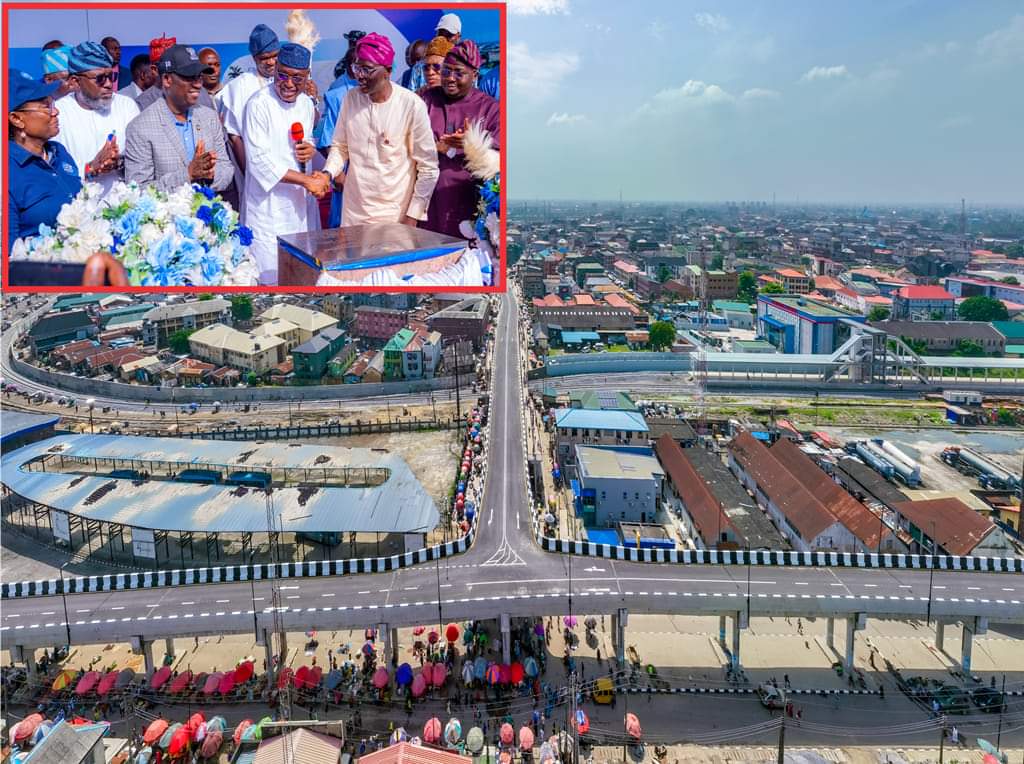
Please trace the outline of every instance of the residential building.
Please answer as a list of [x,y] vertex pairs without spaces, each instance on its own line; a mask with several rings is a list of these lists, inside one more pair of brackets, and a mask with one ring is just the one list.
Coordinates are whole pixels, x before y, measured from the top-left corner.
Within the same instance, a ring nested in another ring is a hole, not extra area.
[[998,321],[991,324],[1004,337],[1004,354],[1011,357],[1020,357],[1024,356],[1024,321]]
[[884,330],[890,335],[926,343],[926,351],[938,353],[957,350],[961,342],[972,342],[980,345],[986,354],[1003,354],[1006,349],[1006,338],[991,323],[983,322],[953,321],[892,321],[874,322],[876,328]]
[[895,320],[953,320],[957,317],[955,296],[940,286],[919,286],[913,285],[902,287],[893,293],[891,318]]
[[323,312],[328,315],[337,320],[338,324],[346,327],[354,321],[354,314],[355,306],[352,297],[349,295],[337,293],[332,293],[324,296],[320,306]]
[[286,359],[286,341],[275,336],[257,337],[222,324],[214,324],[194,332],[189,338],[191,355],[220,366],[229,366],[258,374],[266,373]]
[[309,340],[302,338],[306,335],[297,325],[283,318],[274,318],[262,322],[249,332],[253,337],[278,337],[285,342],[286,352],[290,352],[293,348]]
[[115,326],[137,321],[141,322],[145,314],[157,305],[153,302],[139,302],[126,305],[118,303],[112,303],[112,307],[100,310],[98,317],[100,326],[105,329]]
[[908,533],[913,540],[911,551],[915,553],[986,556],[1013,556],[1014,546],[1002,528],[996,525],[992,521],[957,498],[945,498],[910,501],[894,504],[892,508],[899,516],[899,526]]
[[404,328],[395,333],[383,347],[383,370],[385,379],[389,381],[403,379],[403,364],[404,352],[407,346],[416,335],[415,331],[409,328]]
[[781,268],[774,271],[775,277],[781,284],[786,293],[791,294],[806,294],[812,291],[814,284],[811,278],[807,274],[793,268]]
[[629,394],[621,391],[603,390],[574,390],[569,392],[570,409],[638,411],[637,406]]
[[1015,285],[989,279],[958,276],[951,276],[944,279],[946,288],[954,297],[963,298],[974,296],[986,296],[1008,302],[1019,304],[1024,304],[1024,284]]
[[757,333],[784,353],[809,354],[831,354],[848,339],[852,332],[851,323],[866,323],[866,316],[837,308],[826,303],[798,295],[762,294],[757,297]]
[[586,526],[613,527],[619,523],[656,523],[661,506],[661,487],[665,472],[648,447],[632,448],[598,447],[577,445],[573,448],[577,474],[575,502]]
[[308,341],[290,349],[294,375],[301,380],[318,380],[327,372],[328,364],[346,343],[347,335],[345,331],[335,326],[324,329]]
[[31,328],[28,333],[28,339],[34,354],[43,353],[56,347],[78,340],[82,340],[97,334],[99,329],[85,310],[73,310],[65,312],[48,314],[39,319]]
[[358,349],[354,341],[348,340],[342,347],[328,362],[326,374],[331,377],[337,379],[343,379],[348,371],[351,367],[357,355]]
[[754,315],[749,304],[741,302],[717,299],[712,304],[714,311],[726,319],[727,324],[729,328],[753,329],[754,325]]
[[559,463],[565,465],[571,464],[575,457],[574,451],[575,445],[646,446],[649,429],[642,414],[636,411],[578,409],[568,408],[556,410],[554,420],[556,452]]
[[321,330],[338,325],[338,319],[324,313],[284,302],[276,304],[258,316],[262,324],[277,319],[282,319],[298,328],[297,344],[307,342]]
[[427,318],[427,325],[430,330],[440,332],[445,342],[457,339],[470,340],[475,351],[481,349],[487,336],[490,302],[486,295],[470,297],[443,309]]
[[369,361],[365,370],[362,375],[361,381],[365,383],[379,383],[385,381],[384,374],[384,351],[377,351]]
[[142,334],[143,344],[158,347],[168,346],[168,338],[177,331],[201,329],[214,324],[230,325],[232,321],[231,304],[229,300],[218,298],[207,300],[195,300],[178,303],[171,303],[154,308],[142,315]]
[[382,344],[388,341],[396,332],[405,327],[408,321],[408,311],[370,306],[357,306],[354,311],[355,319],[354,336],[368,341]]

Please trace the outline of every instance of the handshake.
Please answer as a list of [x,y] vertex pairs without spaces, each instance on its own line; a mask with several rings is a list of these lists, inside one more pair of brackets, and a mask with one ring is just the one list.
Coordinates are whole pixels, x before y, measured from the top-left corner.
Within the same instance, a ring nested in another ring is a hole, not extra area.
[[[311,194],[320,200],[330,192],[332,183],[330,175],[322,170],[309,175],[303,174],[301,185]],[[303,141],[295,144],[295,156],[304,168],[307,162],[312,160],[315,150],[312,144]]]

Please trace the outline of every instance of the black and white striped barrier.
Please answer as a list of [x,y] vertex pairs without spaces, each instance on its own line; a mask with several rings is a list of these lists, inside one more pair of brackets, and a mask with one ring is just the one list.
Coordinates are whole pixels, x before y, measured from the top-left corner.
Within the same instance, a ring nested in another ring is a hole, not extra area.
[[[755,688],[743,687],[680,687],[660,688],[646,687],[638,688],[632,687],[630,688],[623,688],[619,691],[631,694],[738,694],[749,695],[758,693]],[[791,695],[838,695],[861,696],[878,695],[879,691],[875,690],[843,689],[793,689],[785,691]]]
[[691,565],[742,565],[804,567],[839,567],[942,570],[1005,573],[1024,573],[1024,557],[1007,557],[820,552],[779,551],[640,549],[541,536],[538,540],[544,551],[633,562]]
[[[69,594],[205,584],[229,583],[241,581],[351,575],[388,572],[463,553],[471,547],[479,519],[474,518],[474,523],[466,535],[449,542],[394,556],[299,563],[232,565],[173,570],[121,573],[76,577],[63,577],[64,592]],[[5,583],[0,586],[0,599],[58,595],[62,593],[62,578]]]

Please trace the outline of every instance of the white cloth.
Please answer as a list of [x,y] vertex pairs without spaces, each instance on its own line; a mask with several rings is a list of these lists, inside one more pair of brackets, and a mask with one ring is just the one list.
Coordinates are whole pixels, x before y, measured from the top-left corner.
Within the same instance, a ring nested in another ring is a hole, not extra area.
[[425,103],[418,95],[393,83],[391,95],[383,103],[375,103],[357,88],[350,90],[343,101],[325,169],[333,177],[338,175],[347,160],[349,164],[344,180],[342,225],[403,222],[405,215],[425,221],[430,199],[439,174],[436,146]]
[[458,262],[437,272],[403,278],[397,276],[392,268],[385,267],[369,271],[363,280],[340,280],[333,277],[330,271],[322,272],[317,281],[316,287],[436,287],[441,286],[480,287],[486,285],[481,261],[487,257],[478,250],[467,248]]
[[243,135],[244,112],[249,99],[256,93],[265,88],[272,82],[272,78],[263,78],[253,70],[243,72],[226,84],[219,93],[219,102],[225,129],[228,134]]
[[118,90],[118,93],[130,98],[135,101],[142,92],[138,86],[134,81],[125,87]]
[[277,284],[277,236],[320,229],[318,201],[301,186],[280,182],[288,170],[300,171],[290,134],[292,123],[300,122],[306,135],[311,135],[316,116],[313,100],[301,93],[293,104],[282,101],[273,87],[258,91],[250,100],[245,111],[243,131],[247,161],[247,171],[243,205],[246,211],[246,224],[253,232],[252,253],[259,267],[261,284]]
[[[61,142],[74,159],[81,177],[85,178],[85,165],[94,159],[111,133],[116,135],[119,151],[124,152],[127,126],[139,113],[138,107],[133,99],[119,93],[114,93],[110,108],[105,114],[98,111],[85,109],[78,103],[74,93],[69,93],[56,101],[60,130],[53,140]],[[104,194],[119,180],[123,179],[123,172],[117,171],[100,176],[94,180],[102,186]]]

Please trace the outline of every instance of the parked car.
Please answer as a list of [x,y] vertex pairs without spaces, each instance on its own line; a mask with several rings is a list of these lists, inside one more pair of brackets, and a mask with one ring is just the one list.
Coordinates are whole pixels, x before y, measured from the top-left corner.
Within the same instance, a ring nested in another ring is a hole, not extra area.
[[980,687],[971,692],[971,699],[976,706],[982,711],[990,713],[998,713],[1003,711],[1005,707],[1005,699],[1002,693],[995,689],[990,687]]

